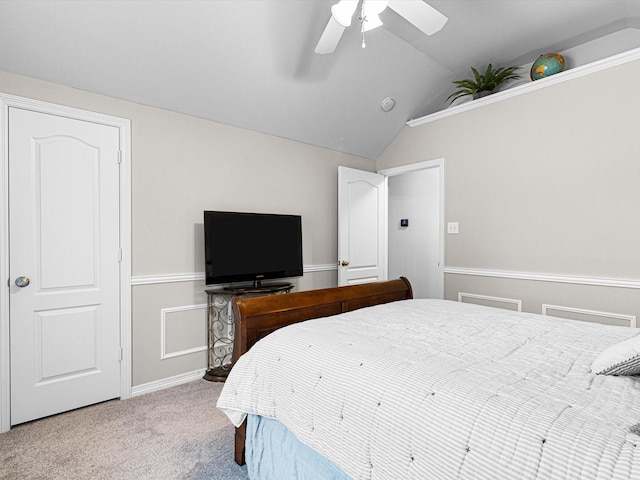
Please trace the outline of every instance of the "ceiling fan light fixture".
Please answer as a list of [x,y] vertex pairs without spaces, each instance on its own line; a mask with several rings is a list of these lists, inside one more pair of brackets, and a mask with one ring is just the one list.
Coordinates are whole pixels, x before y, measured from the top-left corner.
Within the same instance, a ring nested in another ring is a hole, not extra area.
[[359,0],[340,0],[339,3],[335,4],[331,7],[332,16],[338,23],[344,27],[349,27],[351,24],[352,17],[358,6]]
[[383,25],[383,23],[377,14],[372,15],[367,15],[363,17],[361,31],[363,32],[367,32]]
[[411,23],[427,35],[431,35],[442,29],[447,22],[447,17],[422,0],[340,0],[331,7],[332,14],[315,48],[315,52],[319,54],[328,54],[334,52],[346,28],[351,25],[353,16],[360,5],[360,18],[362,37],[362,47],[365,48],[365,32],[372,30],[384,24],[378,16],[388,7],[393,10],[406,20]]
[[380,20],[379,16],[389,4],[389,0],[363,0],[362,6],[361,31],[364,33],[379,27],[384,23]]

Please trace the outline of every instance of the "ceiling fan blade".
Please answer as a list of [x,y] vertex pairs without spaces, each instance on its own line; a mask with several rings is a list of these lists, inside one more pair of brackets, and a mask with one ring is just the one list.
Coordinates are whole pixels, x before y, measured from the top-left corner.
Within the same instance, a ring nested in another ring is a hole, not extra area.
[[352,18],[359,4],[359,0],[341,0],[336,4],[331,7],[332,17],[341,25],[345,27],[350,27]]
[[434,8],[422,1],[410,0],[390,0],[389,7],[395,11],[426,34],[431,35],[441,30],[449,19]]
[[314,51],[319,54],[328,54],[334,52],[340,40],[345,29],[346,28],[336,21],[332,15]]

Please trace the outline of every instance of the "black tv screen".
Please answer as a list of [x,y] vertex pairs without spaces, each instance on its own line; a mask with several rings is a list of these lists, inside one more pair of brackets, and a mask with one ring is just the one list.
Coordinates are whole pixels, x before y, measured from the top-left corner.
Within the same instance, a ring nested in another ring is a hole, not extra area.
[[302,253],[302,239],[301,216],[297,215],[211,211],[204,211],[205,261],[206,284],[216,284],[251,281],[254,286],[259,286],[261,280],[303,276]]

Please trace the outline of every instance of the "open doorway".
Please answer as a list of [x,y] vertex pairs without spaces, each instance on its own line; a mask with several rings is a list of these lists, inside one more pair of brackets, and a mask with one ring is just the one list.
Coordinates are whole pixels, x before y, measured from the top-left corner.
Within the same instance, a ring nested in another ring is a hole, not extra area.
[[384,170],[378,173],[388,176],[388,278],[407,277],[412,282],[414,298],[443,298],[444,289],[444,163],[441,159],[392,169]]

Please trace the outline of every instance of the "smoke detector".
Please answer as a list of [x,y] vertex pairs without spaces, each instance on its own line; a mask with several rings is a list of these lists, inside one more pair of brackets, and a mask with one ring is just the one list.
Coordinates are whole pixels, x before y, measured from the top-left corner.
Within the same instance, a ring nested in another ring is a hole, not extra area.
[[388,98],[383,99],[380,105],[382,110],[385,112],[388,112],[394,108],[395,104],[396,103],[394,99],[390,97],[386,97]]

